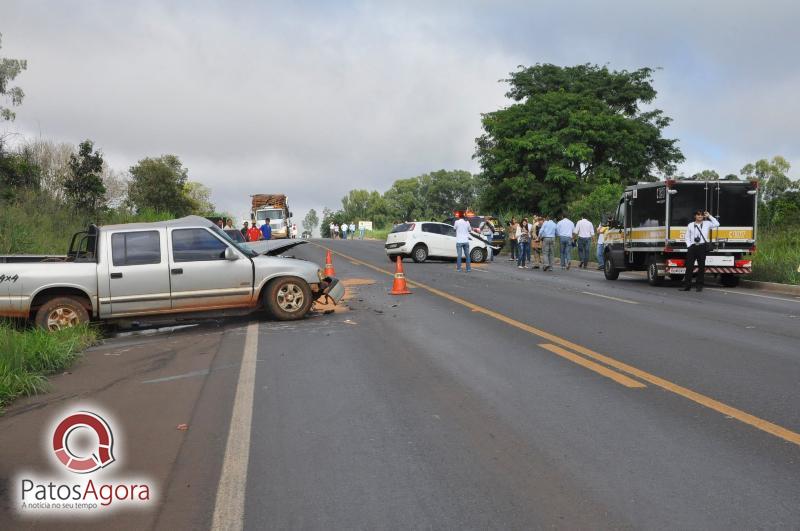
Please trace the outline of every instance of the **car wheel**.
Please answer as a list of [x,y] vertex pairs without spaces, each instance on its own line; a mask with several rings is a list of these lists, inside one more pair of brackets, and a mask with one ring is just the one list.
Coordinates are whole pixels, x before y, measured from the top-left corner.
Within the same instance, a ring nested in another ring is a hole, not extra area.
[[487,254],[485,250],[478,247],[474,247],[470,252],[470,258],[471,262],[480,263],[484,262],[487,258]]
[[284,277],[271,281],[268,285],[264,297],[264,305],[271,314],[277,319],[283,321],[295,320],[303,318],[309,310],[313,301],[310,287],[306,281],[296,277]]
[[89,315],[86,309],[82,303],[74,298],[70,297],[58,297],[45,302],[37,311],[34,320],[35,325],[40,328],[51,331],[55,331],[73,327],[85,323],[89,321]]
[[412,251],[412,259],[417,263],[421,263],[425,262],[428,256],[428,251],[427,247],[423,244],[417,244]]
[[723,286],[728,287],[735,287],[739,285],[740,277],[732,274],[722,274],[720,278],[720,282]]
[[663,277],[658,275],[658,266],[657,261],[655,257],[652,257],[648,265],[647,272],[647,277],[648,281],[651,286],[657,286],[661,284]]
[[607,280],[614,280],[618,279],[619,275],[619,270],[614,266],[612,256],[611,258],[611,253],[607,253],[605,257],[604,268],[604,275]]

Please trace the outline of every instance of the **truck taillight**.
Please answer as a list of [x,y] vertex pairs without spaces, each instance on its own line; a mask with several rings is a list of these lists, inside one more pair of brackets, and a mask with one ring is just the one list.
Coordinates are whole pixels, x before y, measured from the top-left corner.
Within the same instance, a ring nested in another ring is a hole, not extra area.
[[750,260],[735,260],[735,267],[738,268],[751,268],[752,266],[752,261]]
[[685,260],[683,259],[667,259],[667,267],[684,267],[685,265]]
[[669,253],[673,252],[673,248],[668,244],[664,246],[663,251],[663,252],[668,253]]

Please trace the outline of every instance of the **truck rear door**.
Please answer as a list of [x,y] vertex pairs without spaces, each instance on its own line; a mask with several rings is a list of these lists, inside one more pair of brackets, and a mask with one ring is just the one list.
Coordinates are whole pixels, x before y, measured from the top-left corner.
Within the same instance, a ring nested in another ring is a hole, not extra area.
[[[169,310],[171,306],[168,267],[168,256],[164,230],[151,229],[151,230],[127,230],[114,231],[106,234],[106,245],[107,279],[110,296],[106,299],[100,298],[101,315],[110,315],[114,317],[131,314],[148,313]],[[106,305],[110,306],[109,310],[104,309]]]

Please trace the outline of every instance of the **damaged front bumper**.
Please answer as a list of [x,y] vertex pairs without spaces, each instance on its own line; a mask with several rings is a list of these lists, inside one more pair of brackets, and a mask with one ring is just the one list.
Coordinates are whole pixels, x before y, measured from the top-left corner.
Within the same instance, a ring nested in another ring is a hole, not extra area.
[[336,305],[343,298],[345,290],[343,284],[338,279],[331,277],[326,277],[317,284],[317,288],[313,290],[314,300],[316,300],[324,296],[326,296],[332,300]]

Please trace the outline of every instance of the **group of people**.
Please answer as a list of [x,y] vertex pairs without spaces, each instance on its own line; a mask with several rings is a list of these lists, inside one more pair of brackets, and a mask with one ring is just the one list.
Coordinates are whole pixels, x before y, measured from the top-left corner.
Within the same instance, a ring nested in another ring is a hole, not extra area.
[[262,240],[271,240],[271,228],[269,223],[265,223],[259,228],[254,222],[251,226],[246,220],[240,230],[246,241],[251,242]]
[[568,270],[571,265],[572,248],[577,246],[579,261],[578,267],[586,269],[590,260],[592,239],[597,235],[595,253],[599,269],[603,269],[604,236],[609,224],[600,222],[596,227],[584,215],[576,224],[565,215],[560,215],[557,223],[547,215],[542,216],[533,216],[531,223],[526,216],[519,222],[512,217],[508,230],[511,254],[509,261],[515,261],[520,269],[534,268],[552,272],[554,264],[557,244],[561,269]]
[[[333,239],[348,239],[348,233],[351,239],[355,239],[356,231],[356,225],[352,221],[349,225],[346,223],[337,224],[332,221],[329,226],[329,237]],[[359,239],[364,239],[365,233],[365,227],[362,225],[359,229]]]

